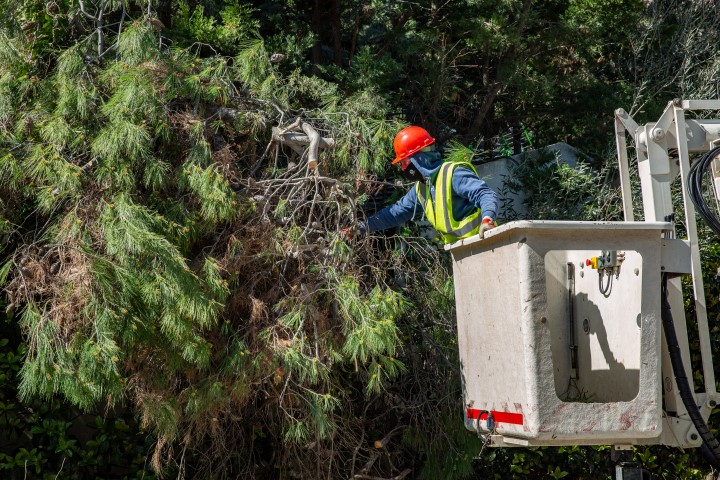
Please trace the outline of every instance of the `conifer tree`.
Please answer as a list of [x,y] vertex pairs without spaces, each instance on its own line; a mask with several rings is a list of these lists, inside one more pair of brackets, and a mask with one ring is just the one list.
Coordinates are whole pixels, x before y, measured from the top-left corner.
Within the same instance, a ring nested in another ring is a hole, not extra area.
[[[373,403],[385,405],[388,386],[407,370],[400,324],[414,309],[387,272],[409,265],[409,256],[437,258],[428,244],[413,240],[399,258],[390,248],[377,252],[369,242],[345,241],[336,232],[357,222],[357,206],[377,184],[353,181],[383,170],[392,135],[402,123],[390,115],[388,105],[368,90],[344,99],[333,84],[297,72],[279,73],[251,22],[240,22],[247,30],[231,30],[247,10],[233,10],[212,40],[233,57],[191,46],[173,47],[159,26],[154,2],[61,2],[53,14],[18,6],[20,14],[60,21],[31,34],[8,19],[0,31],[0,175],[3,258],[1,272],[10,311],[16,311],[28,346],[19,391],[22,399],[62,397],[83,410],[130,405],[157,439],[152,460],[157,472],[192,469],[198,476],[267,476],[266,462],[302,478],[347,476],[353,472],[383,470],[367,441],[368,435],[383,434],[382,413],[368,410]],[[309,129],[323,137],[318,169],[309,167],[310,149],[289,142],[285,134]],[[446,275],[442,267],[428,263],[424,270],[407,269],[422,285]],[[174,28],[200,28],[202,11],[197,10]],[[272,456],[264,460],[255,442],[264,437]],[[49,42],[40,49],[35,41],[41,37]]]

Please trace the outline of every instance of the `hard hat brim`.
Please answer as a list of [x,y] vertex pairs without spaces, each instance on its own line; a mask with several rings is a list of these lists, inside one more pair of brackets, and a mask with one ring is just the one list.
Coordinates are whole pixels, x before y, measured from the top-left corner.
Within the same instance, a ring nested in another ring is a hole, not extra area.
[[[397,157],[390,163],[394,165],[415,154],[423,148],[435,143],[435,139],[422,127],[413,126],[409,126],[400,131],[396,136],[394,142],[394,149]],[[409,141],[413,146],[403,145]]]

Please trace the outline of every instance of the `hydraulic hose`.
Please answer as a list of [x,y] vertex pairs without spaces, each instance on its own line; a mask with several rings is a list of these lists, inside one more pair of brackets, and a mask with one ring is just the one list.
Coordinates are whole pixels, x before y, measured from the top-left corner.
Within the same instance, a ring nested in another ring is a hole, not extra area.
[[702,453],[714,468],[720,469],[720,444],[714,436],[703,419],[699,409],[695,402],[694,393],[687,378],[675,329],[667,292],[667,274],[662,274],[662,283],[661,317],[672,367],[681,398],[691,420],[703,442],[701,449]]
[[694,162],[688,174],[687,183],[687,187],[690,198],[699,213],[709,227],[713,230],[716,235],[720,236],[720,219],[707,204],[703,196],[703,175],[711,171],[712,162],[715,157],[720,154],[720,147],[715,147],[704,154]]

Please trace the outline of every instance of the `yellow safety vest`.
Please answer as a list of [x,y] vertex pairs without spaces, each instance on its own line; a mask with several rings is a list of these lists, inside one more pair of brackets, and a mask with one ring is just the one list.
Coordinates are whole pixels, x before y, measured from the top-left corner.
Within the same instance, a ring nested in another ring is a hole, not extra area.
[[436,175],[435,182],[435,203],[432,199],[429,186],[425,183],[425,188],[421,188],[420,181],[415,185],[418,201],[423,205],[426,218],[442,236],[445,243],[451,243],[460,239],[467,238],[478,233],[482,222],[482,213],[479,207],[473,213],[460,220],[454,219],[452,208],[452,178],[455,167],[462,166],[469,168],[477,175],[477,171],[470,162],[444,162]]

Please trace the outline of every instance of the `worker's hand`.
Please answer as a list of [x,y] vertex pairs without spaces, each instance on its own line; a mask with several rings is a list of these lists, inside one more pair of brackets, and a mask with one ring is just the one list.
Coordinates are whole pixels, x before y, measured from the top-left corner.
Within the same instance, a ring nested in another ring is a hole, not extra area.
[[356,237],[360,234],[360,230],[356,227],[349,227],[342,229],[339,232],[339,236],[343,241],[347,241]]
[[489,217],[484,217],[482,221],[479,233],[481,238],[484,238],[485,232],[493,228],[495,228],[495,223],[493,219]]

